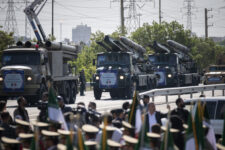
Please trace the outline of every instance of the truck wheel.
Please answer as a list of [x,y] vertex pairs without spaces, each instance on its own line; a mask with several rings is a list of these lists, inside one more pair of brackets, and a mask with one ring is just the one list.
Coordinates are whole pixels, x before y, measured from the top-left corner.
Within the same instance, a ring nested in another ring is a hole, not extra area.
[[71,86],[71,95],[70,104],[74,104],[76,100],[77,88],[75,83],[72,83]]
[[65,82],[64,87],[64,95],[63,93],[64,102],[65,104],[69,104],[71,97],[71,89],[69,83]]
[[101,99],[102,91],[98,88],[94,88],[94,96],[96,100],[100,100]]

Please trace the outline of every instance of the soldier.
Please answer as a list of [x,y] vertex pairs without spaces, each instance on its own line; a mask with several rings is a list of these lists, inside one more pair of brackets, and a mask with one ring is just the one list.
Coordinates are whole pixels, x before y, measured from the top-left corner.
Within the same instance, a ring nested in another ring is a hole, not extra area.
[[58,95],[57,98],[58,104],[62,111],[62,113],[72,112],[72,108],[70,107],[65,106],[64,101],[62,96]]
[[60,129],[59,128],[57,132],[60,134],[59,139],[59,143],[66,145],[66,141],[68,136],[70,136],[71,132],[70,134],[70,131]]
[[99,129],[98,128],[94,126],[89,124],[86,124],[82,126],[83,133],[84,131],[85,133],[85,139],[89,141],[95,141],[97,133],[98,133]]
[[84,143],[86,146],[88,150],[97,150],[96,146],[97,148],[97,142],[93,141],[85,141],[85,143]]
[[4,150],[19,150],[20,148],[20,142],[18,140],[11,138],[6,137],[2,137],[1,140],[3,144]]
[[9,112],[3,112],[2,111],[1,116],[2,121],[1,126],[4,130],[2,133],[2,137],[3,136],[11,138],[15,138],[16,136],[15,129],[10,126],[10,116]]
[[22,96],[17,99],[18,106],[16,110],[15,108],[13,115],[14,113],[14,120],[17,119],[19,119],[29,122],[29,116],[27,110],[26,111],[25,107],[27,103],[26,99]]
[[151,132],[147,133],[147,135],[150,139],[150,148],[153,150],[160,150],[160,146],[161,142],[160,140],[161,138],[160,134],[154,133],[149,133]]
[[44,141],[43,139],[44,143],[44,146],[46,150],[57,150],[58,138],[59,134],[56,132],[49,131],[45,130],[42,130],[41,132],[44,136]]
[[183,122],[183,123],[187,124],[189,112],[185,109],[184,110],[185,105],[183,99],[182,98],[178,98],[176,101],[177,108],[176,108],[171,111],[171,115],[177,115]]
[[107,141],[108,147],[109,145],[109,150],[118,150],[123,146],[121,144],[112,140],[108,139]]
[[135,148],[135,146],[138,142],[139,141],[135,138],[125,135],[124,134],[123,138],[126,144],[123,146],[122,150],[134,150]]
[[150,97],[148,95],[144,95],[143,100],[143,105],[141,107],[142,113],[144,110],[144,108],[147,112],[149,101],[150,103]]
[[80,77],[79,75],[80,83],[80,96],[84,96],[84,92],[86,88],[86,82],[84,70],[83,70],[81,71],[80,72]]
[[40,109],[40,114],[39,112],[38,120],[42,122],[47,122],[47,118],[48,114],[47,116],[48,112],[47,111],[48,107],[47,109],[48,103],[48,92],[44,92],[42,95],[42,101],[41,99],[38,103],[38,109]]
[[18,119],[15,120],[16,124],[16,136],[19,137],[19,134],[22,133],[29,133],[30,131],[30,126],[29,122],[28,122]]
[[31,143],[32,143],[32,139],[34,135],[35,134],[32,134],[20,133],[19,136],[21,143],[22,149],[26,149],[24,148],[29,149],[30,149]]

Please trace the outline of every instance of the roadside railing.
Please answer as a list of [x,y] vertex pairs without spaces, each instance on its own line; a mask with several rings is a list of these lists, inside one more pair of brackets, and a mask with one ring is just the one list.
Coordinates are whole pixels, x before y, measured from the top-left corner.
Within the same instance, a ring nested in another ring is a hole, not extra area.
[[190,94],[190,98],[193,98],[193,94],[195,93],[199,93],[204,94],[205,91],[212,91],[212,96],[215,96],[215,90],[221,90],[224,97],[225,93],[225,84],[214,84],[212,85],[205,85],[195,86],[181,87],[171,88],[155,89],[148,91],[140,93],[139,94],[140,97],[143,97],[143,95],[147,95],[152,98],[153,103],[154,102],[155,96],[165,96],[166,98],[166,103],[168,103],[168,96],[171,95],[178,95],[178,97],[179,97],[184,94]]

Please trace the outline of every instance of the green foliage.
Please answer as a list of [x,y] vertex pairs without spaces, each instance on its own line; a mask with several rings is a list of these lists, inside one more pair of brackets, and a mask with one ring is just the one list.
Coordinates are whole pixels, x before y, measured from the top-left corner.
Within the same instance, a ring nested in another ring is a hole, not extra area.
[[177,22],[175,21],[174,21],[170,23],[164,22],[161,25],[155,22],[151,25],[147,23],[143,24],[143,26],[139,28],[131,34],[131,39],[138,43],[146,48],[148,53],[153,53],[149,46],[151,44],[155,41],[162,43],[166,43],[167,40],[173,40],[186,46],[190,48],[191,50],[191,54],[192,58],[196,61],[200,71],[201,71],[211,64],[216,64],[221,63],[225,64],[224,59],[225,61],[225,47],[220,46],[216,45],[216,43],[209,39],[202,39],[191,34],[190,30],[185,30],[184,27]]
[[2,50],[6,49],[8,47],[6,46],[12,45],[14,41],[13,37],[13,33],[9,33],[9,34],[1,30],[0,31],[0,40],[1,38],[0,43],[0,63],[1,61]]
[[[153,22],[151,26],[149,23],[144,23],[142,27],[139,28],[130,35],[130,38],[147,49],[147,53],[153,53],[149,46],[151,44],[155,41],[162,43],[166,43],[167,40],[173,40],[178,42],[190,48],[191,50],[191,54],[192,58],[196,61],[200,71],[201,71],[211,64],[216,64],[220,63],[225,64],[225,47],[218,45],[210,39],[203,39],[196,36],[192,35],[190,31],[184,29],[183,25],[182,25],[175,21],[169,23],[163,22],[160,24]],[[73,62],[77,68],[77,73],[83,69],[85,70],[85,74],[87,79],[87,81],[91,79],[93,74],[95,73],[95,66],[92,65],[93,59],[96,59],[96,54],[102,52],[107,51],[96,43],[98,41],[102,41],[105,35],[102,31],[98,31],[91,35],[91,43],[89,47],[87,46],[84,47],[79,55],[77,60]],[[109,36],[113,37],[111,38],[117,39],[122,36],[121,32],[121,28],[119,28]]]

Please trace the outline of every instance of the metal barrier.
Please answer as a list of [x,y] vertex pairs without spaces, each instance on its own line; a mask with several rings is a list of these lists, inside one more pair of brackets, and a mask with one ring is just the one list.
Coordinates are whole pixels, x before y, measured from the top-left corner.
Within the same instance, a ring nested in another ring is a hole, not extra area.
[[206,85],[196,86],[182,87],[170,88],[156,89],[140,93],[139,94],[140,97],[143,97],[143,95],[149,95],[152,99],[154,102],[154,97],[157,96],[165,96],[166,98],[166,102],[168,102],[168,96],[171,95],[178,95],[178,97],[183,94],[190,94],[190,98],[193,98],[193,93],[197,93],[201,92],[201,94],[204,94],[205,91],[212,91],[212,96],[214,96],[214,91],[217,90],[222,90],[222,94],[224,97],[225,93],[225,84],[215,84],[211,85]]

